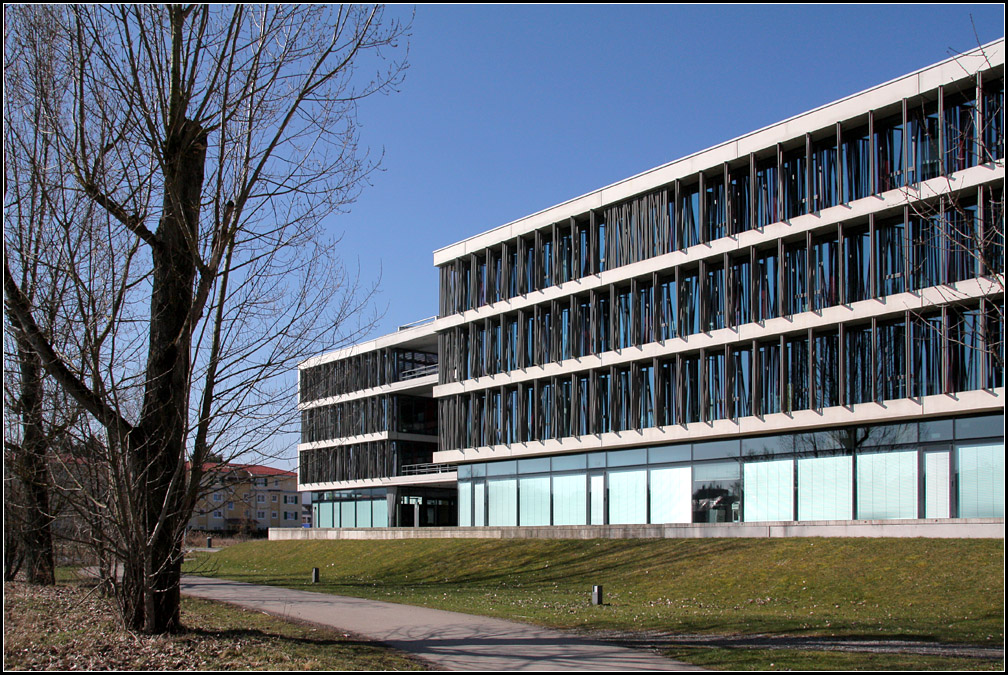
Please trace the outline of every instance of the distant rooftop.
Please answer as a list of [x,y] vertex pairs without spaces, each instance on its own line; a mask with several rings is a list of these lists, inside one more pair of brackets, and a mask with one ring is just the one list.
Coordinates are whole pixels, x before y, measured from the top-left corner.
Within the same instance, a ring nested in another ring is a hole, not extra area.
[[247,471],[250,475],[260,477],[266,476],[289,477],[296,477],[296,472],[260,465],[250,464],[207,462],[203,466],[204,472],[227,473],[239,471]]

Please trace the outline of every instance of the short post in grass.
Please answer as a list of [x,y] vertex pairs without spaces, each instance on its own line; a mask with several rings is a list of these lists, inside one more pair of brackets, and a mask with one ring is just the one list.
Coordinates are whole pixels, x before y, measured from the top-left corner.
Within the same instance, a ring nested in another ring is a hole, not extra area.
[[603,605],[603,587],[600,585],[593,585],[592,596],[592,604],[597,606]]
[[212,537],[208,536],[206,539],[206,546],[208,549],[212,547]]
[[319,575],[320,575],[318,567],[312,567],[311,582],[315,584],[319,583]]

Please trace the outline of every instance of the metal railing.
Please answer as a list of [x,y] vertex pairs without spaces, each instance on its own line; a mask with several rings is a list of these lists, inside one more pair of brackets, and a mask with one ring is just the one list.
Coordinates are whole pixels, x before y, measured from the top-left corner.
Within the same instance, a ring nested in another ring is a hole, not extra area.
[[400,331],[430,323],[437,319],[437,315],[433,315],[428,317],[409,323],[399,326],[397,330]]
[[438,365],[436,363],[415,368],[401,372],[398,379],[400,381],[414,379],[428,375],[437,373]]
[[403,465],[400,470],[400,475],[423,475],[430,474],[449,473],[457,470],[457,465],[453,464],[435,463]]

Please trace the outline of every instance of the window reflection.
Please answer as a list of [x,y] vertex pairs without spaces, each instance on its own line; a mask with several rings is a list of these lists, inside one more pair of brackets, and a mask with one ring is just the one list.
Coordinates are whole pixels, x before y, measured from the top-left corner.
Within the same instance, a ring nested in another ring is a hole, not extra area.
[[742,491],[741,468],[738,461],[698,464],[694,468],[693,492],[692,496],[693,510],[693,523],[713,523],[736,522],[741,521],[741,505]]

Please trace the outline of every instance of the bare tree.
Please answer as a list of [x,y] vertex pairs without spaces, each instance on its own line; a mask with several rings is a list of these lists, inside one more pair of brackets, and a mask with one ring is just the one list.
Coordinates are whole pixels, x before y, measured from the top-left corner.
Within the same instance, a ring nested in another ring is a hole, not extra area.
[[[43,425],[43,389],[41,364],[35,353],[25,346],[24,335],[15,329],[17,346],[14,354],[16,367],[9,372],[5,370],[5,409],[18,417],[20,425],[5,425],[4,454],[5,534],[5,554],[11,555],[5,578],[13,579],[23,564],[28,582],[43,584],[55,584],[55,568],[52,533],[52,512],[50,506],[50,483],[48,471],[48,444]],[[18,379],[8,386],[15,372]]]
[[[8,532],[14,532],[29,582],[54,584],[52,485],[48,467],[50,450],[61,436],[61,414],[68,411],[57,403],[60,396],[45,380],[41,360],[23,329],[8,313],[9,330],[5,330],[4,408],[5,412],[5,511],[10,516]],[[55,313],[62,303],[68,287],[66,278],[46,255],[57,247],[55,221],[59,218],[82,218],[79,199],[72,195],[57,205],[59,198],[49,191],[49,186],[59,182],[58,148],[52,136],[44,132],[42,99],[8,100],[5,105],[5,241],[10,243],[4,250],[19,273],[20,288],[31,304],[42,309],[36,315],[37,324],[47,341],[59,350],[67,346],[55,330],[59,322]],[[18,32],[7,40],[9,45],[20,40],[34,45],[30,51],[13,50],[6,53],[5,68],[8,83],[16,90],[45,91],[51,87],[55,43],[51,38],[58,26],[54,12],[40,9],[31,22],[22,23]],[[12,104],[18,106],[22,115],[18,123],[8,119]],[[13,61],[12,51],[20,51],[25,61]]]
[[[40,252],[45,264],[69,279],[68,295],[55,311],[55,331],[68,346],[59,350],[38,319],[46,309],[26,293],[16,258],[5,255],[4,283],[7,312],[55,382],[87,411],[92,429],[103,435],[75,465],[89,467],[82,491],[103,545],[125,568],[116,589],[127,626],[152,634],[177,629],[182,532],[205,483],[202,469],[210,453],[226,457],[268,446],[272,432],[290,418],[290,375],[297,360],[355,336],[355,321],[370,297],[342,267],[322,233],[321,219],[350,205],[377,165],[358,147],[357,105],[363,98],[393,90],[403,74],[404,62],[396,56],[406,27],[384,18],[382,7],[251,6],[77,6],[57,9],[48,87],[9,74],[7,118],[14,129],[31,127],[19,102],[39,99],[43,112],[37,123],[55,147],[54,159],[64,168],[45,190],[57,207],[74,194],[95,213],[89,219],[53,218],[55,246]],[[6,8],[8,64],[34,61],[21,52],[38,48],[19,33],[39,15],[36,7]],[[17,245],[5,234],[5,252]]]

